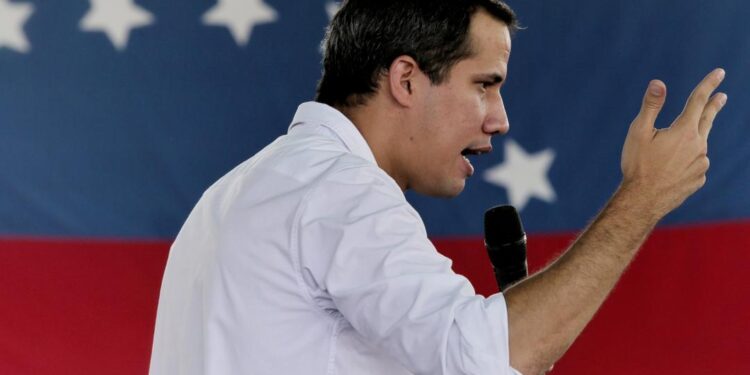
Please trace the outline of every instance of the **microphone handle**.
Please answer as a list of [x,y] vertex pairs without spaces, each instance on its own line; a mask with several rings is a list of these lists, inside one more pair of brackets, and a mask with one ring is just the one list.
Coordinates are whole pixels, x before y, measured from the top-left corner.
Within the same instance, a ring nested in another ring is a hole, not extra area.
[[494,272],[497,284],[498,284],[500,292],[505,292],[509,287],[522,280],[528,276],[527,268],[526,266],[522,268],[517,268],[509,267],[502,269],[494,268]]
[[507,288],[528,276],[528,269],[526,251],[526,239],[525,236],[521,240],[511,243],[501,245],[487,246],[488,253],[494,272],[497,284],[501,292],[504,292]]

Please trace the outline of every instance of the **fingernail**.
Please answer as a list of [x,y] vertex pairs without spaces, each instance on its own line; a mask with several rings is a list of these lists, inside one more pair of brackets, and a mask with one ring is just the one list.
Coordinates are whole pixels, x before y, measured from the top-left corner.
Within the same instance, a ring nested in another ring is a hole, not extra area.
[[719,102],[722,108],[726,103],[728,98],[729,97],[725,94],[721,94],[719,98]]
[[649,91],[652,95],[657,96],[657,97],[662,95],[663,93],[663,87],[656,82],[655,80],[650,82],[649,87]]
[[718,70],[717,68],[716,76],[719,80],[723,80],[725,76],[725,71],[723,69],[719,68]]

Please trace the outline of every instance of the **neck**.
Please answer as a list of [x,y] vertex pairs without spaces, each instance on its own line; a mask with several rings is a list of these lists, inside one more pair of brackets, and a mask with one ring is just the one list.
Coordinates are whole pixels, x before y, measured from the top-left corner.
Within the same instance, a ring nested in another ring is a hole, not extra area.
[[362,135],[373,153],[378,166],[396,181],[404,192],[407,187],[407,182],[399,175],[396,161],[398,156],[400,138],[398,130],[400,123],[396,115],[398,110],[389,110],[380,108],[377,96],[369,100],[367,104],[354,107],[334,107],[351,121]]

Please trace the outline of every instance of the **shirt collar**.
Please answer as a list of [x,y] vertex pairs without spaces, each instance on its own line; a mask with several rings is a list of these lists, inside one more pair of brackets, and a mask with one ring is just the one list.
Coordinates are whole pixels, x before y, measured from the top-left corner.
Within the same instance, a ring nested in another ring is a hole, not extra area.
[[295,126],[306,125],[320,125],[326,127],[338,136],[350,152],[365,159],[377,164],[374,156],[369,146],[363,136],[352,122],[344,115],[339,111],[332,107],[322,103],[314,102],[305,102],[300,105],[289,128],[290,132]]

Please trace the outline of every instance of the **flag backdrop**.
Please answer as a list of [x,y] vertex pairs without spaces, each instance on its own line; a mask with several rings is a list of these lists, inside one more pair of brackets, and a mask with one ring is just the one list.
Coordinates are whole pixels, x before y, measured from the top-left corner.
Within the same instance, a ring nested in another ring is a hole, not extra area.
[[[285,131],[298,104],[312,98],[320,71],[319,43],[336,4],[318,0],[68,0],[0,0],[0,365],[1,374],[146,374],[160,281],[170,242],[204,189],[223,174]],[[574,1],[512,2],[526,28],[514,37],[508,80],[502,91],[511,121],[511,133],[495,140],[495,153],[474,159],[477,172],[461,196],[450,201],[407,195],[422,216],[438,249],[454,259],[455,270],[470,277],[481,294],[497,291],[482,245],[482,213],[493,204],[512,203],[519,208],[528,233],[531,269],[538,269],[563,250],[601,207],[620,181],[619,152],[649,79],[660,78],[668,84],[668,101],[657,125],[664,127],[679,113],[692,87],[712,68],[722,66],[729,72],[722,87],[730,101],[718,118],[709,142],[712,165],[707,185],[661,223],[597,316],[555,369],[558,374],[713,374],[750,373],[750,288],[745,276],[750,262],[750,95],[750,35],[744,28],[750,18],[750,3],[738,0],[686,0]]]

